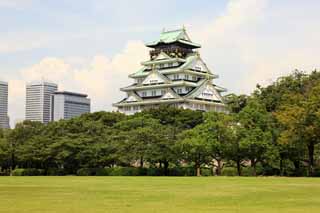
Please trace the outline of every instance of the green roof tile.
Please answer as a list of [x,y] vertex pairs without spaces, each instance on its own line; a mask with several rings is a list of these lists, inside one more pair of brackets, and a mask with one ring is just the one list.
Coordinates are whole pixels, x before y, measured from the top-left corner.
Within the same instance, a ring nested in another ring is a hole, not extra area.
[[175,30],[169,31],[164,31],[160,34],[160,38],[157,40],[146,44],[146,46],[151,47],[156,45],[160,43],[165,43],[167,44],[177,42],[183,43],[188,45],[193,46],[196,48],[200,48],[202,46],[198,44],[192,42],[187,34],[185,29],[184,28],[182,29]]

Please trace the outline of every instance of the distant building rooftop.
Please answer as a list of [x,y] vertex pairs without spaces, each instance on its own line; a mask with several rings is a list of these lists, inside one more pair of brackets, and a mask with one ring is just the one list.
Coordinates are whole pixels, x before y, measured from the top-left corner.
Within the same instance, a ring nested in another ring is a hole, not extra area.
[[29,86],[40,85],[57,86],[58,86],[58,85],[52,82],[46,81],[31,81],[33,82],[29,82],[25,85]]
[[77,93],[73,92],[63,91],[56,91],[58,92],[54,92],[54,94],[68,95],[82,97],[86,97],[89,95],[85,94]]
[[0,81],[0,84],[4,85],[8,85],[8,83],[3,81]]

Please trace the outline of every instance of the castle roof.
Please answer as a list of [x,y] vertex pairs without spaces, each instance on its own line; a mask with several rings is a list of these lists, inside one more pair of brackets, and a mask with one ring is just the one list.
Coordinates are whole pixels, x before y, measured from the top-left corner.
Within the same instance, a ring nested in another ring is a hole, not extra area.
[[149,47],[154,47],[160,44],[165,44],[180,43],[188,46],[192,48],[200,48],[201,46],[200,44],[194,43],[192,42],[190,38],[187,34],[185,28],[180,29],[168,31],[165,31],[161,32],[159,39],[152,42],[146,43],[146,46]]

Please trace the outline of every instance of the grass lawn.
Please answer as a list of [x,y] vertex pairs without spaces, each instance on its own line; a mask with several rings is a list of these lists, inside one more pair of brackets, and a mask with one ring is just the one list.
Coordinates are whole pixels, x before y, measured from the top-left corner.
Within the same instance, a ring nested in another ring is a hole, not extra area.
[[320,179],[310,178],[277,178],[273,177],[259,178],[215,177],[204,177],[200,178],[194,177],[77,177],[69,176],[67,177],[0,177],[0,212],[8,213],[13,212],[42,212],[73,212],[77,213],[106,212],[140,212],[182,213],[195,212],[217,212],[221,213],[228,212],[282,212],[320,213]]

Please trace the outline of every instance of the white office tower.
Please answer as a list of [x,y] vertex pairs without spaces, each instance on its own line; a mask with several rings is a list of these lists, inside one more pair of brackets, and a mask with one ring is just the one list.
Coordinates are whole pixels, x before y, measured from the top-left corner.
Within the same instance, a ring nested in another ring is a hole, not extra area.
[[61,119],[68,119],[79,116],[82,114],[91,112],[90,111],[90,99],[86,97],[88,96],[86,94],[82,94],[70,92],[63,91],[59,92],[55,92],[52,96],[51,105],[51,121],[57,121]]
[[8,109],[8,83],[0,81],[0,128],[9,128],[9,124]]
[[37,121],[47,124],[50,120],[50,116],[51,114],[50,110],[51,98],[52,94],[57,91],[58,87],[58,85],[56,84],[42,81],[38,81],[36,82],[32,82],[27,84],[26,87],[26,120]]

